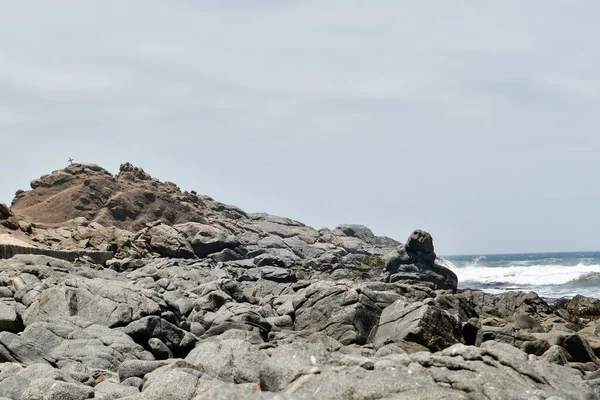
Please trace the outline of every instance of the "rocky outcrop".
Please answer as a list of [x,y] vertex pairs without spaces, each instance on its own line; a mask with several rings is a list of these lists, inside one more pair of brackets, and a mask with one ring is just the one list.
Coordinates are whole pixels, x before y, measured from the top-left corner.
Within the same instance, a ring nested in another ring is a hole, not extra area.
[[434,251],[433,240],[430,234],[420,230],[416,230],[409,238],[406,245],[399,245],[391,252],[386,255],[386,273],[385,280],[388,282],[408,282],[412,283],[425,282],[433,284],[433,288],[438,289],[449,289],[456,292],[458,281],[456,274],[444,266],[436,264],[436,255]]
[[[19,226],[2,235],[6,259],[0,259],[0,397],[12,399],[211,399],[216,398],[319,399],[425,399],[600,398],[600,324],[594,299],[581,298],[551,306],[534,293],[511,292],[498,295],[456,288],[457,277],[437,259],[431,234],[417,229],[404,244],[378,235],[362,225],[341,225],[336,228],[316,230],[297,221],[265,214],[249,214],[192,192],[181,192],[174,183],[160,182],[141,169],[125,163],[116,177],[94,165],[78,164],[33,181],[33,191],[18,194],[9,218]],[[34,218],[48,212],[43,223]],[[25,254],[15,254],[19,245]]]

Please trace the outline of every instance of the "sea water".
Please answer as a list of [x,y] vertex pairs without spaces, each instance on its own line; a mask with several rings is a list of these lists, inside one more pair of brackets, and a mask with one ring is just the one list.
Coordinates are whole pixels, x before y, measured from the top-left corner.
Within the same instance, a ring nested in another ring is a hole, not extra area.
[[578,295],[600,298],[600,252],[575,252],[571,253],[536,253],[514,254],[447,256],[442,258],[440,262],[455,272],[459,280],[459,288],[466,288],[479,289],[492,293],[501,293],[507,291],[532,291],[544,298],[550,300]]

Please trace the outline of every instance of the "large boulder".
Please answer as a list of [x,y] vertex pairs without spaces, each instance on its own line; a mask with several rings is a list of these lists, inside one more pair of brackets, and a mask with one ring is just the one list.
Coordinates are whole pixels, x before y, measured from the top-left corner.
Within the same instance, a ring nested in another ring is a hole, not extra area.
[[232,249],[238,246],[240,243],[234,236],[216,227],[194,222],[190,222],[183,224],[173,226],[178,231],[183,233],[191,245],[196,255],[200,258],[204,258],[211,254],[219,252],[225,249]]
[[259,378],[259,370],[260,366],[268,357],[264,354],[255,346],[244,340],[236,339],[216,339],[201,343],[192,350],[186,357],[186,361],[193,364],[201,366],[206,373],[223,381],[235,383],[256,382]]
[[380,296],[375,292],[361,286],[349,287],[344,284],[337,284],[323,281],[314,283],[302,291],[294,300],[293,305],[295,312],[295,326],[297,330],[306,330],[312,332],[322,332],[344,344],[356,343],[361,344],[366,343],[371,331],[376,324],[382,309],[401,296],[392,293],[388,296]]
[[121,330],[128,335],[141,345],[148,345],[148,341],[153,338],[160,339],[175,355],[184,356],[193,348],[196,342],[196,338],[192,334],[181,329],[175,325],[157,316],[147,316],[131,323]]
[[20,331],[22,327],[22,324],[13,304],[7,303],[0,301],[0,332],[5,331],[16,333]]
[[62,285],[53,286],[43,291],[37,296],[24,314],[25,325],[40,321],[56,320],[64,317],[77,316],[91,323],[96,323],[110,327],[124,326],[135,320],[147,315],[160,314],[162,309],[166,308],[166,304],[154,291],[141,289],[126,282],[120,282],[115,280],[99,279],[74,278],[67,281]]
[[592,298],[578,295],[569,300],[561,300],[554,305],[554,308],[562,308],[569,312],[571,318],[574,322],[578,322],[579,319],[590,320],[600,319],[600,299]]
[[102,369],[116,371],[117,367],[125,360],[152,360],[153,356],[141,346],[137,344],[127,335],[115,329],[111,329],[105,326],[90,324],[76,317],[49,322],[40,322],[28,326],[22,334],[21,338],[44,350],[48,354],[47,358],[55,361],[60,368],[79,371],[92,371]]
[[0,332],[0,363],[5,362],[16,362],[27,365],[37,363],[54,364],[55,360],[49,355],[48,355],[43,347],[32,341],[10,332]]
[[433,240],[430,234],[420,230],[416,230],[409,238],[406,245],[401,244],[385,256],[386,268],[386,273],[383,279],[387,282],[405,282],[412,283],[421,282],[432,283],[434,289],[449,289],[453,291],[457,290],[458,279],[455,273],[444,266],[436,264],[436,255],[434,251]]
[[404,299],[400,299],[382,311],[374,341],[375,346],[380,347],[396,341],[406,341],[418,343],[434,351],[438,351],[461,341],[461,330],[458,321],[450,314],[429,302],[418,302],[410,303]]
[[155,252],[164,257],[179,258],[192,258],[196,257],[195,252],[183,233],[180,232],[174,228],[165,224],[159,224],[141,232],[141,237],[146,243],[146,245],[151,252]]
[[6,204],[2,203],[0,203],[0,219],[7,219],[13,216],[13,214],[12,212]]
[[416,283],[423,282],[432,284],[434,289],[447,289],[456,292],[458,283],[458,279],[455,273],[446,267],[436,264],[430,265],[418,263],[419,264],[401,265],[390,271],[384,276],[384,280],[390,283],[397,282]]

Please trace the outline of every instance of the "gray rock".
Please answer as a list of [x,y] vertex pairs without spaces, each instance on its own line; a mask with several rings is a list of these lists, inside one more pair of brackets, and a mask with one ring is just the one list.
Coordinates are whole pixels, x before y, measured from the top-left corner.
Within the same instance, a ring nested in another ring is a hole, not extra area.
[[[39,348],[43,348],[56,362],[62,368],[88,372],[98,369],[115,370],[124,359],[153,359],[152,355],[141,346],[135,343],[128,335],[101,325],[91,325],[72,316],[71,320],[63,320],[56,323],[36,323],[28,326],[22,335],[23,339],[35,343]],[[85,329],[75,324],[80,323]]]
[[458,284],[458,278],[454,272],[443,266],[432,263],[428,264],[421,263],[405,265],[398,265],[393,273],[388,273],[384,278],[386,282],[401,282],[414,283],[423,282],[432,283],[435,289],[449,289],[455,292]]
[[314,342],[309,342],[302,340],[297,340],[293,343],[280,345],[271,352],[271,356],[263,362],[260,368],[260,385],[263,390],[277,392],[284,390],[289,385],[299,377],[305,374],[313,373],[318,370],[318,365],[322,365],[328,361],[330,350],[324,343]]
[[150,250],[159,254],[164,257],[181,258],[192,258],[196,257],[194,250],[184,235],[174,228],[164,224],[160,224],[150,228],[145,232],[143,232],[141,236],[145,241]]
[[134,377],[143,378],[146,374],[151,372],[158,368],[162,367],[168,364],[168,361],[135,360],[126,360],[119,365],[118,370],[120,380],[123,381],[129,378]]
[[408,265],[412,264],[416,261],[413,257],[406,249],[405,245],[402,244],[386,255],[385,259],[386,265],[386,271],[393,273],[397,272],[402,265]]
[[136,395],[139,393],[138,387],[128,386],[112,382],[105,381],[100,383],[94,387],[94,398],[98,399],[107,400],[113,400],[120,399],[127,396]]
[[130,386],[135,388],[139,390],[139,388],[143,386],[144,381],[142,378],[136,377],[131,377],[121,381],[121,385],[126,386]]
[[387,303],[376,304],[378,297],[376,293],[366,288],[358,287],[349,287],[348,285],[322,281],[317,281],[299,293],[293,302],[295,313],[295,325],[297,330],[304,330],[312,332],[323,332],[345,345],[353,343],[365,344],[373,328],[376,324],[382,309]]
[[552,345],[540,358],[540,360],[559,365],[566,365],[568,362],[566,351],[561,347],[557,345]]
[[0,332],[0,362],[18,362],[27,365],[37,363],[41,363],[54,364],[55,360],[50,356],[44,352],[44,350],[35,343],[27,339],[10,332]]
[[272,281],[282,283],[293,283],[297,281],[296,275],[288,269],[277,267],[267,266],[258,268],[261,278]]
[[92,398],[94,397],[94,389],[88,386],[81,384],[70,383],[58,381],[46,378],[42,378],[31,382],[27,389],[22,393],[21,398],[31,400],[82,400]]
[[221,340],[208,341],[198,344],[189,354],[185,360],[196,365],[202,366],[206,374],[222,381],[235,383],[256,382],[259,378],[259,368],[261,364],[267,357],[254,346],[242,340],[236,339],[227,339]]
[[28,309],[24,316],[25,325],[40,321],[55,320],[63,317],[78,316],[89,322],[114,327],[127,325],[134,320],[150,314],[158,314],[165,304],[154,292],[141,289],[130,284],[113,280],[76,278],[68,281],[69,285],[61,286],[54,286],[42,291]]
[[158,338],[177,356],[186,354],[194,347],[195,340],[191,334],[179,328],[173,324],[157,316],[149,316],[133,322],[124,328],[120,328],[125,333],[132,337],[137,343],[144,344],[148,343],[148,340],[152,338]]
[[193,366],[179,365],[175,364],[160,368],[147,375],[142,391],[139,395],[130,397],[131,399],[150,400],[191,400],[195,395],[200,377],[202,376],[202,372],[197,369],[191,368]]
[[28,379],[17,374],[6,377],[6,378],[0,381],[0,395],[5,396],[12,400],[13,399],[22,399],[21,395],[27,388],[31,381]]
[[463,294],[475,304],[477,312],[481,315],[489,315],[504,318],[509,317],[518,312],[533,315],[548,315],[553,313],[547,303],[536,294],[532,292],[506,292],[499,295],[493,295],[485,293],[481,291],[467,291]]
[[163,343],[160,339],[156,338],[152,338],[148,340],[148,345],[152,353],[157,359],[161,360],[171,358],[173,358],[173,355],[168,346]]
[[216,227],[193,222],[173,226],[177,231],[182,232],[190,243],[196,255],[200,258],[204,258],[211,254],[219,252],[225,249],[232,249],[240,245],[240,243],[235,237]]
[[374,342],[377,347],[400,340],[414,342],[425,346],[433,351],[437,351],[445,348],[460,341],[460,328],[456,320],[446,312],[435,306],[426,304],[422,302],[409,303],[404,300],[399,300],[384,309],[381,315]]
[[6,331],[16,333],[22,330],[22,325],[15,309],[14,305],[0,301],[0,331]]

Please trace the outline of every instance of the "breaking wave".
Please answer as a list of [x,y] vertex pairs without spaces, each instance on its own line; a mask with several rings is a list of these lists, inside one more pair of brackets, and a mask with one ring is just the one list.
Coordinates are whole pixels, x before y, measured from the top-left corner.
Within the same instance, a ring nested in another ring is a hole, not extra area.
[[577,294],[600,297],[600,263],[598,259],[585,259],[579,259],[576,264],[571,260],[548,258],[541,260],[513,260],[501,262],[487,260],[487,256],[479,256],[470,260],[460,262],[458,266],[448,259],[439,259],[438,262],[455,272],[459,280],[459,287],[478,289],[496,293],[511,290],[532,290],[543,296],[573,296]]

